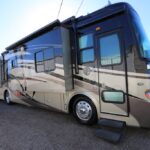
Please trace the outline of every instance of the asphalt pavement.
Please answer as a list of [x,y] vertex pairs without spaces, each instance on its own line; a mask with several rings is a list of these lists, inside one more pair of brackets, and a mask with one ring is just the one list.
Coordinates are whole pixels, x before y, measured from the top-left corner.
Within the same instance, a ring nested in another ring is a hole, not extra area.
[[87,126],[79,124],[72,116],[67,114],[46,110],[38,108],[29,107],[19,104],[7,105],[2,101],[0,101],[0,150],[150,150],[150,130],[146,129],[136,128],[127,128],[124,137],[119,144],[113,144],[103,140],[95,136],[95,132],[98,126]]

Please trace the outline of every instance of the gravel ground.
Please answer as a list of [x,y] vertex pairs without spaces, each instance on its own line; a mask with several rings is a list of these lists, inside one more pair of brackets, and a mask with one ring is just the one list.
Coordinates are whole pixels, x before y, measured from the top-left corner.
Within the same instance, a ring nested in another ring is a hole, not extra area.
[[15,104],[8,106],[2,101],[0,101],[0,150],[138,150],[150,150],[150,130],[133,128],[127,128],[124,138],[120,143],[116,145],[105,141],[96,137],[95,133],[97,126],[91,127],[81,125],[76,122],[71,115],[68,115],[56,112],[35,108],[31,108],[23,105]]

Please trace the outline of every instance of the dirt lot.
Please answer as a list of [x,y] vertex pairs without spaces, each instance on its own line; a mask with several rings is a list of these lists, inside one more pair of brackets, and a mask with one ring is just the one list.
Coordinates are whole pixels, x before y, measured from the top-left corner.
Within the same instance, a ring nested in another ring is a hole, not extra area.
[[78,124],[72,117],[72,116],[56,112],[35,108],[31,108],[24,106],[16,104],[10,105],[12,106],[7,106],[4,102],[0,101],[0,150],[78,150],[121,150],[135,150],[139,149],[143,150],[150,150],[150,130],[142,129],[131,128],[127,128],[125,136],[123,140],[119,144],[115,145],[107,142],[101,139],[97,138],[94,134],[97,127],[89,127]]

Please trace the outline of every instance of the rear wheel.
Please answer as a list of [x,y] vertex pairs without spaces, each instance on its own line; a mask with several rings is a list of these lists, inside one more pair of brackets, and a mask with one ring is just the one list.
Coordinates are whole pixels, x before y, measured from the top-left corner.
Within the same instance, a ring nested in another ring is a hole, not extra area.
[[4,99],[6,103],[6,104],[10,105],[11,103],[11,97],[9,92],[7,91],[5,91],[4,98]]
[[95,123],[96,123],[97,119],[97,113],[96,108],[92,101],[89,98],[85,97],[79,97],[74,101],[73,108],[73,114],[74,116],[80,123],[85,124],[91,125]]

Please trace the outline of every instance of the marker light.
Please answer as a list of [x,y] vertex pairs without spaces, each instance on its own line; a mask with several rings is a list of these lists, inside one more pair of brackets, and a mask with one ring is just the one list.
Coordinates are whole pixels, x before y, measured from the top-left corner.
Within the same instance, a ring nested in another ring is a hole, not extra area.
[[150,99],[150,90],[147,90],[145,93],[146,98]]
[[20,97],[18,96],[22,96],[22,93],[20,91],[16,90],[15,92],[15,96]]
[[101,30],[101,27],[96,27],[96,31],[97,31]]

